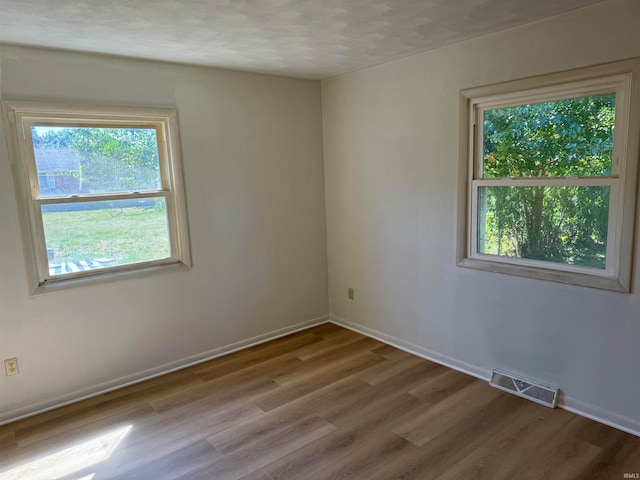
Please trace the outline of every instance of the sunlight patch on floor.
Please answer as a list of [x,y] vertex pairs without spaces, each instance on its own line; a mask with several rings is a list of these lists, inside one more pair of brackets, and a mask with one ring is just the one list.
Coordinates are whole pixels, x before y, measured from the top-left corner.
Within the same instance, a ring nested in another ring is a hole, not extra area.
[[[118,445],[133,426],[129,425],[124,427],[113,430],[94,438],[57,452],[25,463],[9,470],[0,473],[0,480],[52,480],[59,479],[97,464],[109,458]],[[78,480],[91,480],[94,475],[90,474]]]

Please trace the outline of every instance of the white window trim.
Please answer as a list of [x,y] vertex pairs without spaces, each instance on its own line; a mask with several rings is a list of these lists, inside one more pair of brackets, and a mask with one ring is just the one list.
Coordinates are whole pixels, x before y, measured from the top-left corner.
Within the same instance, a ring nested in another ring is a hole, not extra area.
[[[465,90],[461,91],[459,115],[459,174],[457,260],[458,266],[621,292],[631,292],[631,281],[638,168],[638,158],[640,154],[640,58],[619,62]],[[482,110],[537,101],[549,101],[570,96],[592,95],[616,91],[616,120],[612,172],[610,177],[535,179],[481,179],[482,146],[478,140],[482,136],[481,114]],[[481,184],[485,186],[542,185],[606,185],[611,187],[611,197],[607,249],[607,265],[605,269],[573,266],[535,260],[519,259],[477,253],[476,242],[477,215],[475,211],[477,188]]]
[[[174,109],[119,106],[101,106],[78,104],[19,101],[2,101],[7,128],[7,137],[9,146],[22,229],[29,287],[32,295],[91,284],[108,282],[161,270],[190,268],[191,264],[186,208],[177,118],[177,113]],[[40,206],[39,186],[31,134],[31,124],[43,125],[49,122],[53,125],[131,127],[156,128],[162,184],[161,189],[156,191],[106,194],[85,194],[62,198],[47,198],[46,203],[66,203],[151,197],[161,196],[166,199],[171,256],[164,259],[84,271],[52,278],[49,271]]]

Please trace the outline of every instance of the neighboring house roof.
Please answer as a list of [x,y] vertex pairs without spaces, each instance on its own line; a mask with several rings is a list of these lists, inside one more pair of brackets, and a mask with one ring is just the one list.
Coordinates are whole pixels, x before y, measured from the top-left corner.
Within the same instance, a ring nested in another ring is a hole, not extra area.
[[34,151],[38,174],[61,171],[80,171],[80,157],[70,150],[65,148],[35,148]]

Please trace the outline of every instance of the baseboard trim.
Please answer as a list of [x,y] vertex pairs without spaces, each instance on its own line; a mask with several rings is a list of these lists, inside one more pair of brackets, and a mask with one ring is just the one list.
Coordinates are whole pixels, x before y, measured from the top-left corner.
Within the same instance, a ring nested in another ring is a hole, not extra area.
[[[491,375],[491,370],[486,370],[476,366],[433,351],[393,336],[346,320],[334,315],[330,315],[330,322],[385,343],[407,352],[488,382]],[[628,417],[606,410],[571,397],[564,396],[557,402],[557,407],[631,434],[640,437],[640,422]]]
[[567,396],[559,398],[558,407],[576,414],[636,436],[640,437],[640,422],[636,421],[632,418],[621,415],[584,402],[575,398]]
[[[375,339],[407,352],[488,382],[492,372],[479,367],[436,352],[388,334],[354,323],[333,315],[325,315],[287,327],[269,332],[185,358],[164,364],[160,366],[80,390],[67,395],[57,397],[6,412],[0,418],[0,426],[97,396],[220,357],[225,355],[329,322]],[[628,417],[606,410],[571,397],[563,396],[556,406],[576,414],[640,437],[640,422]]]
[[483,380],[489,381],[491,374],[491,370],[485,370],[473,365],[436,352],[387,334],[357,324],[332,315],[330,319],[330,322],[383,342],[399,349],[442,365]]
[[263,343],[325,323],[329,322],[329,314],[259,335],[224,346],[171,362],[149,369],[79,390],[66,395],[53,398],[3,413],[0,417],[0,426],[62,407],[160,376],[201,363],[247,348]]

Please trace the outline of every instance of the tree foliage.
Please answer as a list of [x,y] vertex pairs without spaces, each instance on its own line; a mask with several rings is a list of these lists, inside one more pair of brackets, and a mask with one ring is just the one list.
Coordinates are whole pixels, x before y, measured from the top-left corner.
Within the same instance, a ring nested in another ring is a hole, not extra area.
[[[615,93],[489,110],[484,115],[483,178],[542,178],[607,176],[611,175],[615,108]],[[517,257],[604,268],[608,222],[609,186],[550,186],[510,186],[482,187],[479,195],[481,232],[479,246],[481,252]]]
[[94,193],[118,191],[136,191],[160,188],[159,166],[156,131],[152,129],[110,128],[78,128],[74,127],[54,128],[46,128],[36,127],[33,132],[33,147],[43,149],[67,149],[80,159],[80,169],[77,173],[81,180],[81,189]]

